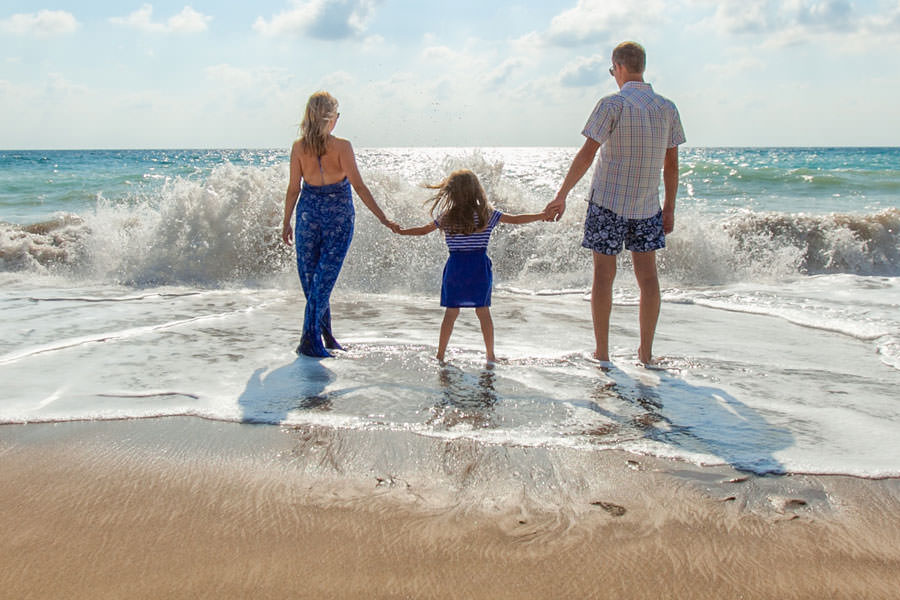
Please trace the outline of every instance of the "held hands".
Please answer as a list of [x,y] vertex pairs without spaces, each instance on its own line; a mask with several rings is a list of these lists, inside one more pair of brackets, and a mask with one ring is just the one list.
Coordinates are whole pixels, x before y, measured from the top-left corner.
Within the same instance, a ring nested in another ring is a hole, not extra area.
[[386,218],[382,223],[391,230],[395,234],[401,233],[401,226],[395,222]]
[[566,194],[557,193],[554,199],[545,207],[544,212],[546,216],[545,220],[550,221],[557,221],[561,219],[565,211],[566,205]]

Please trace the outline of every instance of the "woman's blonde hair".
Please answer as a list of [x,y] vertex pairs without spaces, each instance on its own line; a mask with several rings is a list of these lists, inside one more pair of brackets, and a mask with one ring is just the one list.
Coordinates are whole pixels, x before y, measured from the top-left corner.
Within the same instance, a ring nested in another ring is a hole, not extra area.
[[338,116],[338,100],[326,91],[318,91],[309,98],[301,125],[301,142],[303,150],[314,154],[318,157],[323,156],[326,152],[327,141],[329,136],[328,126],[330,122]]
[[436,210],[440,216],[440,227],[444,232],[454,234],[470,234],[487,226],[491,210],[486,194],[475,173],[467,169],[453,171],[441,184],[424,186],[430,189],[439,190],[432,198],[431,213],[433,217]]

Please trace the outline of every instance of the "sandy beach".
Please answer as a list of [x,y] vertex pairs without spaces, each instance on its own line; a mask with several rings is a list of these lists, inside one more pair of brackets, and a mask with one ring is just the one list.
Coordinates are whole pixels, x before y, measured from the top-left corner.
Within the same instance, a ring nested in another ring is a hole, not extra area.
[[402,432],[334,430],[310,426],[286,428],[216,422],[190,418],[0,426],[0,597],[9,598],[583,598],[895,598],[900,581],[900,481],[831,476],[754,476],[725,467],[712,468],[620,452],[493,446],[466,440],[440,440]]

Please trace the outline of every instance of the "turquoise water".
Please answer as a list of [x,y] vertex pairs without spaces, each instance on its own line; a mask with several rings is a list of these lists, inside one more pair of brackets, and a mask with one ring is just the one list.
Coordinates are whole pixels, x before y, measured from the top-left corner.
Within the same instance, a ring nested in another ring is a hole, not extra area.
[[0,151],[0,220],[22,224],[34,222],[58,211],[80,213],[93,207],[99,197],[119,201],[125,201],[137,195],[151,194],[173,178],[203,178],[214,166],[226,163],[261,166],[286,159],[285,153],[280,151],[228,150],[70,150],[66,151]]
[[741,208],[763,211],[823,213],[827,212],[859,213],[900,206],[900,148],[752,148],[712,149],[690,149],[682,154],[681,181],[689,197],[705,202],[708,209]]
[[[900,148],[688,148],[681,151],[681,201],[715,213],[735,209],[792,213],[873,212],[900,205]],[[108,200],[124,201],[153,193],[176,177],[201,180],[223,163],[262,168],[287,162],[286,149],[240,149],[236,150],[84,150],[62,151],[0,151],[0,220],[22,224],[32,223],[58,211],[80,213],[93,207],[99,195]],[[576,149],[497,148],[479,150],[487,157],[499,157],[508,168],[524,167],[558,173]],[[421,177],[427,173],[429,156],[439,164],[442,156],[453,149],[405,149],[411,163],[405,167],[410,175]],[[381,149],[359,151],[361,168],[397,168],[381,164]],[[559,177],[547,179],[536,191],[551,196]],[[554,158],[550,163],[531,160],[535,151]]]

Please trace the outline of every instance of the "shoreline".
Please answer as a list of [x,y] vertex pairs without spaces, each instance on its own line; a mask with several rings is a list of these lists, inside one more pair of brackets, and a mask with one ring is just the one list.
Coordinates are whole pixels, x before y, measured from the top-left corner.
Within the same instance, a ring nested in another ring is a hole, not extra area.
[[0,426],[0,530],[6,532],[0,547],[0,595],[19,598],[298,597],[382,598],[737,597],[751,598],[894,597],[900,582],[900,479],[794,475],[757,476],[727,467],[698,467],[688,463],[620,452],[493,446],[470,441],[426,438],[412,433],[238,424],[184,417],[155,419]]

